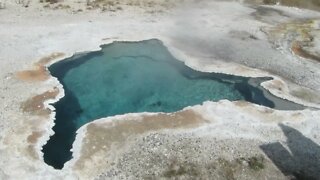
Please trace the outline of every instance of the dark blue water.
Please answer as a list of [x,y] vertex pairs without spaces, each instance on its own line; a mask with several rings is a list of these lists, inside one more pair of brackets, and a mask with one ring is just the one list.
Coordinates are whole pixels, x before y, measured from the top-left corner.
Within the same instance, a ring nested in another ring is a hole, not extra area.
[[222,99],[235,100],[244,100],[259,104],[273,108],[275,104],[264,96],[264,93],[258,85],[267,79],[255,79],[255,84],[248,84],[249,78],[246,78],[222,74],[198,72],[186,66],[172,56],[159,40],[149,40],[140,42],[116,42],[109,45],[103,45],[101,51],[77,55],[54,64],[49,67],[49,70],[53,76],[58,78],[65,90],[65,96],[61,100],[54,104],[56,111],[56,124],[53,129],[55,133],[43,148],[45,162],[57,169],[61,169],[66,161],[70,160],[72,156],[70,150],[75,137],[76,130],[81,126],[95,119],[110,116],[134,112],[174,112],[182,109],[187,106],[196,105],[208,100],[213,101],[217,101]]

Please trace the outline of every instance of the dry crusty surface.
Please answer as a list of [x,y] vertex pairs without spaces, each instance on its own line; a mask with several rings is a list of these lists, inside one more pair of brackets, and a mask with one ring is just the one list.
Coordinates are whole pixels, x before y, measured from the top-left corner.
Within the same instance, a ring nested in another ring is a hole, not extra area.
[[49,79],[50,75],[48,71],[47,70],[46,65],[56,58],[62,57],[65,55],[62,53],[53,53],[50,55],[42,58],[33,66],[35,66],[33,70],[26,70],[20,71],[16,73],[16,77],[21,80],[28,81],[32,81],[30,82],[37,81],[44,81],[48,79]]
[[[306,124],[315,122],[318,112],[311,116],[306,112],[283,112],[261,107],[257,108],[249,103],[239,101],[235,103],[225,101],[217,103],[206,103],[202,106],[172,114],[156,114],[137,116],[133,114],[112,118],[102,119],[83,127],[85,135],[82,139],[78,139],[81,143],[82,148],[78,155],[77,160],[73,160],[75,172],[79,177],[85,179],[99,174],[98,179],[113,178],[135,178],[140,179],[167,178],[190,179],[196,178],[205,179],[212,177],[216,179],[288,179],[298,173],[303,177],[314,178],[320,176],[317,170],[320,166],[318,162],[320,146],[316,145],[319,140],[316,134],[311,141],[295,129],[291,129],[292,125],[303,129]],[[285,156],[281,157],[287,147],[294,152],[293,157],[289,158]],[[282,161],[287,169],[281,169],[272,162]],[[275,160],[266,155],[263,151],[274,153]],[[243,133],[253,128],[255,136]],[[283,132],[279,132],[275,126],[279,123]],[[279,143],[283,149],[273,145],[274,142]],[[315,133],[320,129],[316,128],[311,131]],[[296,165],[289,165],[295,160]],[[238,114],[239,119],[232,116]],[[281,171],[289,171],[283,175]],[[298,148],[302,145],[307,148]],[[248,124],[240,124],[241,121]],[[225,125],[229,128],[224,130]],[[225,115],[222,111],[230,115]]]
[[51,110],[45,107],[44,103],[46,100],[53,99],[58,95],[59,91],[57,88],[52,89],[54,90],[50,90],[43,93],[39,95],[32,97],[21,104],[21,107],[22,111],[36,115],[45,116],[45,115],[49,116],[51,112]]
[[136,135],[145,133],[151,131],[155,131],[163,129],[191,128],[205,122],[206,121],[201,118],[192,111],[187,111],[181,112],[174,114],[161,114],[154,116],[141,116],[136,120],[130,121],[130,117],[127,117],[128,120],[120,121],[112,121],[97,125],[93,123],[88,125],[87,130],[88,135],[86,137],[83,141],[84,146],[87,147],[81,150],[81,160],[77,162],[75,168],[80,169],[84,168],[82,161],[85,161],[98,151],[98,150],[105,149],[106,152],[111,145],[111,143],[123,143],[128,137]]

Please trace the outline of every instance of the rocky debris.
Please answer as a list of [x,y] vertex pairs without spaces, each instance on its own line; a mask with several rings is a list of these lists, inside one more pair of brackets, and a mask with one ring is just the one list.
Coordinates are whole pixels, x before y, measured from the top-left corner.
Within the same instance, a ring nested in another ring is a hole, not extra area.
[[151,133],[151,134],[137,138],[134,144],[130,143],[125,152],[120,154],[118,160],[108,169],[103,173],[99,175],[96,179],[105,179],[109,178],[122,179],[209,179],[215,176],[215,179],[285,179],[281,172],[273,166],[271,161],[265,157],[258,147],[261,142],[255,140],[235,139],[223,139],[207,136],[198,136],[192,133],[179,133],[175,134],[163,133]]

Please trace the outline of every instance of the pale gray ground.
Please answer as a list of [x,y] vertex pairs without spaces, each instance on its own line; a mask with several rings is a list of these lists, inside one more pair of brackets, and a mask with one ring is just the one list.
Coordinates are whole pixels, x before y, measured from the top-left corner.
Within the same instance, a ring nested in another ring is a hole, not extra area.
[[[290,34],[284,39],[279,39],[276,45],[262,40],[256,35],[259,30],[252,27],[252,31],[245,31],[240,27],[236,31],[239,18],[254,19],[258,19],[267,24],[274,24],[288,22],[307,19],[304,15],[296,14],[293,16],[282,11],[267,7],[257,7],[253,6],[252,13],[247,15],[231,16],[225,13],[224,18],[231,20],[227,26],[236,28],[227,32],[222,26],[220,32],[218,29],[221,25],[220,21],[226,21],[221,19],[218,24],[212,23],[217,20],[206,15],[212,10],[202,8],[208,5],[204,2],[196,5],[186,10],[184,9],[177,16],[176,23],[180,25],[173,28],[177,33],[172,35],[173,42],[176,46],[193,55],[207,58],[207,61],[201,62],[209,64],[214,60],[239,63],[247,66],[264,70],[282,77],[300,85],[311,88],[319,92],[320,90],[320,63],[311,61],[306,62],[297,56],[287,55],[291,53],[288,44],[298,35]],[[315,13],[311,19],[319,19],[320,15]],[[213,29],[213,31],[202,32],[202,28],[209,29]],[[222,13],[223,10],[217,7],[217,14]],[[206,19],[198,20],[204,17]]]
[[[158,133],[153,133],[149,135],[138,139],[136,144],[131,146],[129,150],[120,157],[113,166],[104,173],[100,175],[98,179],[114,178],[118,179],[159,179],[161,178],[176,179],[260,179],[263,177],[269,179],[283,179],[281,173],[270,162],[265,159],[263,154],[259,151],[258,147],[260,143],[253,140],[237,139],[226,139],[222,140],[214,137],[198,137],[195,133],[170,135]],[[262,166],[260,167],[250,167],[247,161],[251,158],[258,158]]]
[[[199,136],[194,133],[171,134],[155,133],[137,139],[136,143],[128,147],[126,152],[120,155],[118,159],[103,173],[99,175],[97,179],[178,179],[231,179],[255,180],[258,179],[300,179],[318,179],[320,176],[320,161],[320,147],[303,136],[293,129],[288,129],[284,131],[291,131],[287,142],[276,142],[269,144],[253,139],[235,138],[237,139],[223,139],[207,136]],[[275,164],[267,158],[260,148],[273,155]],[[293,155],[288,155],[287,148]],[[277,163],[283,164],[276,167]],[[286,175],[284,177],[281,171]],[[301,146],[309,148],[301,148]]]

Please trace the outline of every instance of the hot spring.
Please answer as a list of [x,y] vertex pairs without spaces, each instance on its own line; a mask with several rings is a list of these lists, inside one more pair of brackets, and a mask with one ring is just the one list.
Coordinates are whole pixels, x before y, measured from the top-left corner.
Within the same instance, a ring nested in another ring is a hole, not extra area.
[[[227,99],[232,101],[239,100],[243,100],[273,108],[282,109],[300,108],[300,106],[273,96],[260,87],[260,83],[271,78],[247,78],[229,75],[213,73],[207,73],[196,71],[188,67],[182,62],[174,58],[163,44],[158,40],[148,40],[139,42],[115,42],[111,44],[102,46],[102,50],[96,52],[82,53],[58,62],[49,67],[50,74],[57,78],[63,86],[65,91],[65,96],[53,105],[56,109],[56,117],[54,129],[54,134],[43,148],[44,160],[47,164],[52,166],[57,169],[63,168],[64,163],[72,158],[72,152],[70,152],[78,128],[87,123],[99,118],[129,113],[148,112],[173,112],[181,110],[185,107],[200,104],[205,101],[218,101],[223,99]],[[279,107],[276,102],[281,102]]]

